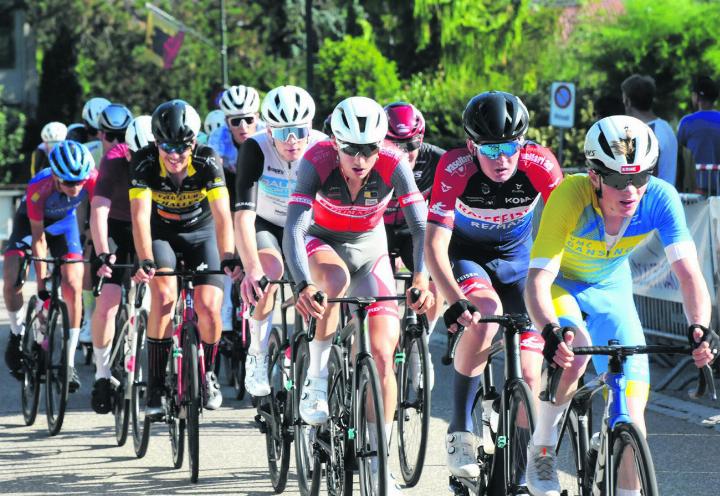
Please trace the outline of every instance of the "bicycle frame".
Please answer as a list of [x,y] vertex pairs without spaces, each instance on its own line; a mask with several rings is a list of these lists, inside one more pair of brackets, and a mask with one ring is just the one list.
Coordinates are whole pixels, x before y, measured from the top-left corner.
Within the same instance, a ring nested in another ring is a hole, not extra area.
[[[183,302],[181,321],[176,326],[173,332],[172,339],[172,358],[175,362],[175,369],[177,372],[177,393],[180,404],[182,404],[184,392],[183,375],[183,357],[182,348],[184,324],[187,322],[196,322],[196,314],[194,310],[194,303],[193,299],[194,291],[193,284],[191,278],[178,273],[181,284],[181,288],[178,303]],[[205,379],[205,363],[203,346],[198,346],[198,362],[200,370],[199,378],[204,389]]]

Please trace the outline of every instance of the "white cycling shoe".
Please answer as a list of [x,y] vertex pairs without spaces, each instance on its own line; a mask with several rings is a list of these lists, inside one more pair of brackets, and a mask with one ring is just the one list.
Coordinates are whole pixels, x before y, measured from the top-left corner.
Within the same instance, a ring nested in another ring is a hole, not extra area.
[[474,433],[462,431],[456,431],[458,432],[448,433],[446,437],[447,467],[453,476],[467,478],[477,478],[480,474],[480,468],[477,461],[476,440]]
[[263,397],[269,395],[271,391],[268,376],[268,356],[264,353],[259,353],[256,355],[248,354],[245,366],[245,390],[255,397]]
[[561,490],[557,472],[557,462],[554,447],[550,446],[534,446],[532,439],[528,445],[527,452],[526,486],[532,496],[559,496]]
[[308,377],[303,386],[299,409],[301,418],[309,425],[320,425],[328,421],[329,411],[327,397],[327,378],[314,378]]

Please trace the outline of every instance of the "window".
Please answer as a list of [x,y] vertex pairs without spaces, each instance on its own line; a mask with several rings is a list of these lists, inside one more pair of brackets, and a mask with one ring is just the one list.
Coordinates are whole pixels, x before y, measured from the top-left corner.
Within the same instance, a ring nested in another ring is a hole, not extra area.
[[0,69],[11,69],[15,67],[15,44],[14,15],[14,11],[10,9],[0,12]]

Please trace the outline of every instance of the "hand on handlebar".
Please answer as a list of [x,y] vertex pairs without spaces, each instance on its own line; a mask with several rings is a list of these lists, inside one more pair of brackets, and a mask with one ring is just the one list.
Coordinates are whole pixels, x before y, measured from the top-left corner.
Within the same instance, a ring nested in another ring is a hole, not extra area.
[[97,256],[97,258],[101,261],[102,265],[98,268],[97,273],[98,277],[109,278],[112,276],[112,267],[116,260],[116,255],[114,254],[104,253]]
[[458,325],[465,327],[478,323],[482,316],[476,308],[467,300],[461,299],[450,305],[443,315],[443,319],[447,328],[449,333],[455,333],[458,329]]
[[697,368],[701,368],[712,363],[718,355],[720,348],[720,338],[716,332],[698,324],[694,324],[689,327],[690,340],[693,347],[692,356],[695,364]]
[[326,298],[324,294],[318,290],[319,289],[312,284],[308,284],[296,297],[296,310],[300,312],[306,320],[310,318],[320,319],[322,318],[327,307]]
[[246,305],[256,306],[259,299],[267,293],[270,287],[269,283],[263,288],[259,282],[266,277],[262,270],[253,269],[245,272],[245,273],[240,286],[242,298]]
[[553,363],[562,368],[567,369],[571,366],[575,356],[571,348],[577,329],[573,327],[561,327],[556,324],[548,324],[543,328],[542,335],[545,341],[543,352],[544,357],[549,363]]
[[147,283],[154,277],[157,267],[154,261],[149,259],[144,259],[139,265],[133,277],[133,281],[138,284],[141,283]]
[[419,315],[424,314],[427,310],[433,306],[435,302],[434,295],[429,291],[427,281],[417,284],[413,283],[413,287],[409,288],[406,292],[406,300],[408,305]]

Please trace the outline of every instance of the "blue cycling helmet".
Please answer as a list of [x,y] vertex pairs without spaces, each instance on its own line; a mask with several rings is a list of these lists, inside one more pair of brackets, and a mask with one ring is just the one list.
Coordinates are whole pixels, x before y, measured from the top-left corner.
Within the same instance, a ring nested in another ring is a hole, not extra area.
[[50,166],[54,175],[63,181],[81,181],[87,179],[95,164],[91,153],[85,145],[71,140],[66,140],[60,142],[54,147],[49,156]]

